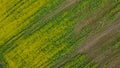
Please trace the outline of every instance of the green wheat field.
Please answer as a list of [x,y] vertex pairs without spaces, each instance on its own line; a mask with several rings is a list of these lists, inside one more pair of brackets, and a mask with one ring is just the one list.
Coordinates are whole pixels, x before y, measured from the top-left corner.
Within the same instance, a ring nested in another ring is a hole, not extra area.
[[120,68],[120,0],[0,0],[0,68]]

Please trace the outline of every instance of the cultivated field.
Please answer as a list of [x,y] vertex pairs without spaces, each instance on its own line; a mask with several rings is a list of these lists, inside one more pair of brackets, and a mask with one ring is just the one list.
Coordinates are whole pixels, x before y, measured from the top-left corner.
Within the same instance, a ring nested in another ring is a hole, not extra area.
[[0,68],[120,68],[120,0],[0,0]]

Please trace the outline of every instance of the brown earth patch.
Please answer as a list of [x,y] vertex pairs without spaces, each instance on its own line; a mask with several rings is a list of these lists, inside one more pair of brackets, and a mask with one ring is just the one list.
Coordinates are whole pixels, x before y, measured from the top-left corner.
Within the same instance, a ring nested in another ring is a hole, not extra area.
[[62,59],[57,62],[57,65],[56,65],[52,67],[58,68],[63,65],[67,62],[72,58],[79,54],[86,53],[87,53],[89,57],[89,51],[95,51],[90,49],[92,48],[93,50],[93,48],[99,46],[95,43],[97,43],[107,36],[109,35],[110,36],[113,32],[113,34],[116,33],[120,32],[119,30],[120,28],[120,19],[119,19],[117,20],[110,26],[104,30],[100,32],[97,34],[91,36],[87,38],[87,40],[82,44],[74,49],[74,51],[68,54]]

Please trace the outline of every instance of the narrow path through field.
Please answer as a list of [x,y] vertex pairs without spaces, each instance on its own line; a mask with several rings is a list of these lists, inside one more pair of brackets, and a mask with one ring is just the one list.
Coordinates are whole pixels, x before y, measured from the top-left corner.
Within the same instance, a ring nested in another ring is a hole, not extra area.
[[[0,9],[4,10],[0,12],[0,19],[0,33],[1,31],[0,38],[1,38],[0,43],[0,68],[8,67],[13,68],[23,67],[26,68],[60,68],[66,66],[77,66],[74,68],[83,68],[89,66],[94,66],[94,62],[98,67],[99,68],[103,68],[104,64],[105,65],[109,68],[119,68],[120,58],[120,10],[119,5],[120,7],[120,1],[110,0],[102,0],[104,1],[98,0],[93,1],[91,0],[56,0],[52,2],[48,0],[42,1],[44,2],[37,0],[30,0],[29,2],[26,0],[13,0],[9,2],[5,1],[4,0],[5,4],[6,4],[12,5],[10,6],[6,6],[5,11],[2,7],[2,5],[0,5]],[[30,10],[34,8],[34,10],[30,11]]]
[[113,33],[120,33],[119,28],[120,30],[120,19],[117,20],[110,26],[104,30],[100,32],[99,33],[92,36],[88,37],[87,41],[86,41],[82,44],[81,44],[77,47],[76,47],[74,51],[67,55],[62,59],[59,60],[55,66],[52,67],[58,68],[63,65],[67,62],[72,58],[79,54],[85,53],[89,54],[90,49],[92,52],[93,51],[95,50],[91,50],[91,48],[94,48],[94,46],[97,46],[97,42],[101,40],[103,39],[101,38],[105,38],[107,36],[112,34]]

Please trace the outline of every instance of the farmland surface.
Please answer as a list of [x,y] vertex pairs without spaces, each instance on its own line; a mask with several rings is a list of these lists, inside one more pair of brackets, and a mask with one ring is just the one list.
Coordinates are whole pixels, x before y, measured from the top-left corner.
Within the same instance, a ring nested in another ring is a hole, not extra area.
[[120,0],[0,0],[0,68],[120,68]]

